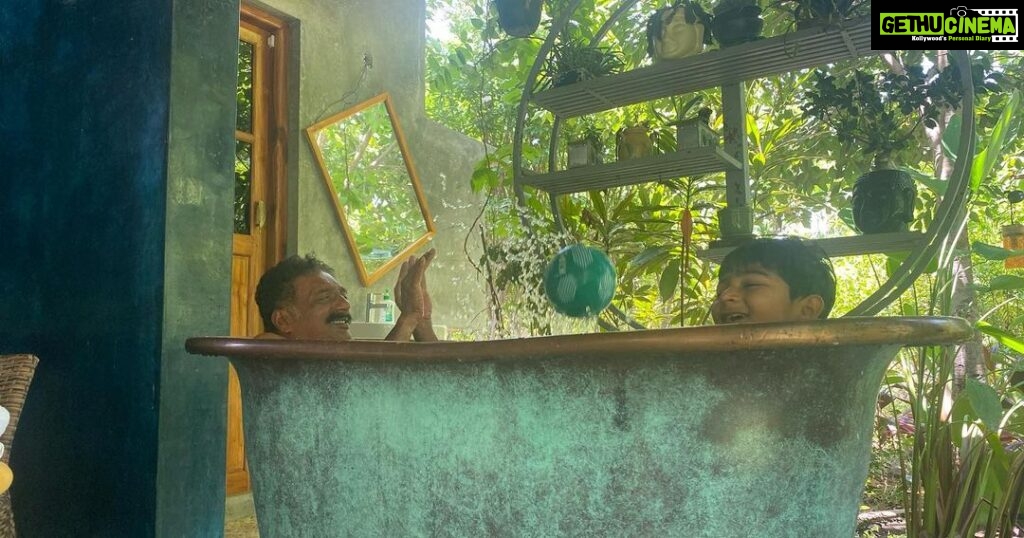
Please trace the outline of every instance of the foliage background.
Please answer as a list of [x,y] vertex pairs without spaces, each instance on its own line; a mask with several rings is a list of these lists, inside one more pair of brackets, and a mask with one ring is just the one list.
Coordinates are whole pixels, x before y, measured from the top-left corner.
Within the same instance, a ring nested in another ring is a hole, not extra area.
[[[1020,448],[1024,425],[1020,412],[1024,362],[1023,274],[1003,267],[1000,226],[1023,220],[1024,206],[1011,207],[1005,193],[1024,188],[1024,140],[1016,135],[1024,115],[1011,99],[1012,90],[1021,88],[1021,55],[1015,51],[972,51],[976,79],[999,80],[999,91],[978,95],[975,102],[979,153],[973,185],[961,242],[880,315],[960,314],[983,324],[976,367],[964,367],[963,350],[906,349],[892,365],[879,401],[874,458],[864,498],[865,508],[904,508],[910,536],[964,535],[979,528],[1008,535],[1024,494],[1024,461]],[[515,336],[628,328],[621,320],[605,314],[595,322],[578,322],[554,316],[537,286],[545,263],[559,246],[578,241],[602,247],[615,263],[620,282],[613,305],[649,328],[707,323],[717,267],[695,255],[718,236],[715,212],[724,205],[723,175],[709,175],[565,196],[559,199],[565,230],[554,228],[546,196],[527,191],[527,208],[517,208],[512,190],[511,162],[515,122],[523,90],[551,21],[565,8],[566,0],[547,1],[541,28],[532,38],[509,38],[500,32],[493,4],[480,0],[427,0],[429,15],[444,22],[427,41],[427,109],[435,119],[483,141],[488,152],[471,177],[474,190],[486,192],[488,203],[465,240],[484,242],[485,259],[473,261],[490,283],[492,333],[476,337]],[[872,155],[852,150],[817,121],[806,119],[801,106],[812,73],[797,71],[747,82],[747,131],[755,233],[825,237],[854,235],[849,194],[855,178],[870,169]],[[712,127],[720,128],[721,92],[711,89],[566,121],[556,144],[559,168],[564,168],[565,141],[593,129],[604,134],[605,162],[613,161],[614,133],[623,126],[645,121],[652,127],[659,152],[674,150],[672,122],[692,116],[701,106],[713,109]],[[924,231],[943,192],[951,161],[939,144],[947,122],[958,120],[947,110],[937,129],[917,129],[914,144],[895,158],[920,181],[914,229]],[[851,309],[887,279],[900,262],[898,254],[834,258],[839,285],[834,317]],[[660,4],[639,1],[597,43],[621,51],[629,69],[647,64],[643,21]],[[838,62],[827,69],[839,79],[856,69],[875,74],[921,65],[932,76],[945,60],[936,52],[900,51],[896,54]],[[524,171],[546,171],[554,120],[544,110],[526,108],[522,151]],[[584,0],[572,15],[565,38],[592,40],[620,2]],[[765,35],[778,35],[795,29],[789,12],[779,3],[764,5]],[[680,222],[689,214],[693,221],[693,244],[684,250]]]

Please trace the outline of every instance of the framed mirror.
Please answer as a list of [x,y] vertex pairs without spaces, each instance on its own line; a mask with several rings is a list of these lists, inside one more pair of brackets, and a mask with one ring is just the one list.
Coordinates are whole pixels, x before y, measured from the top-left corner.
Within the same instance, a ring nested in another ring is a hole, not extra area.
[[308,127],[306,133],[330,195],[363,285],[369,286],[432,238],[435,230],[415,169],[389,95],[385,92]]

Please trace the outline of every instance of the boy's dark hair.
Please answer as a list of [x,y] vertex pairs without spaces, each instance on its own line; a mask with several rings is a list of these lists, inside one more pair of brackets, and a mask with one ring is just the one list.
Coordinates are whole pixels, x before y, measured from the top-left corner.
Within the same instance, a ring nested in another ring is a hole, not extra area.
[[834,305],[836,284],[834,272],[830,259],[820,247],[796,237],[766,237],[752,240],[739,246],[725,256],[719,270],[719,277],[744,270],[754,265],[758,265],[777,274],[789,287],[791,300],[815,294],[820,295],[823,301],[823,308],[819,318],[826,318]]
[[255,299],[266,331],[272,331],[278,330],[271,319],[274,311],[294,298],[294,282],[298,277],[311,273],[322,271],[334,276],[334,272],[332,268],[311,254],[304,257],[293,255],[283,260],[273,267],[265,272],[258,283],[255,293]]

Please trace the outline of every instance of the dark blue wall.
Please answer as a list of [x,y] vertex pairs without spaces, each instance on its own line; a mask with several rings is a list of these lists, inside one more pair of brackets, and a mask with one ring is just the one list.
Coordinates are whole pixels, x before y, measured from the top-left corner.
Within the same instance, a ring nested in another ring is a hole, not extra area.
[[[14,511],[21,536],[200,536],[185,530],[189,522],[157,525],[158,511],[188,505],[203,534],[222,524],[223,486],[223,364],[199,363],[160,385],[162,371],[173,359],[180,366],[181,356],[166,357],[166,349],[180,350],[181,341],[165,342],[166,310],[182,311],[168,300],[165,283],[168,231],[168,165],[172,72],[172,10],[175,4],[220,5],[215,13],[237,13],[237,3],[209,0],[20,0],[0,5],[0,352],[31,352],[41,357],[12,450]],[[225,305],[205,314],[221,323],[205,333],[226,330],[227,281],[217,273],[230,267],[230,204],[221,209],[203,209],[209,220],[223,223],[215,251],[227,255],[195,278],[225,292],[203,301]],[[229,121],[217,131],[225,151],[214,152],[225,173],[206,179],[220,195],[199,205],[219,203],[228,196],[233,108],[220,114]],[[188,424],[167,402],[197,402],[206,412],[200,424]],[[176,491],[160,491],[157,472],[178,472]],[[161,457],[157,439],[189,439],[168,457]],[[197,470],[204,481],[219,472],[221,483],[191,480],[189,491],[179,490]],[[218,42],[235,43],[231,18],[221,21],[230,34]],[[171,431],[160,422],[161,412],[178,417]],[[187,386],[183,375],[210,381]],[[188,247],[175,237],[177,251]],[[233,95],[233,78],[225,94]],[[201,105],[203,94],[191,97]]]

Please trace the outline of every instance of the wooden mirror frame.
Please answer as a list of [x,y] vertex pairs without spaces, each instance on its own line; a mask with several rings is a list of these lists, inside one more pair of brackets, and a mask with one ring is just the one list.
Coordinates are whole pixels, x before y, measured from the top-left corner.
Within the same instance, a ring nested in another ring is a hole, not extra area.
[[[329,192],[336,214],[344,232],[345,238],[357,269],[361,283],[365,286],[370,286],[428,242],[436,232],[424,194],[389,94],[385,92],[316,123],[306,128],[306,135],[313,152],[323,180]],[[425,232],[403,248],[389,260],[378,268],[368,271],[339,195],[326,164],[321,148],[317,141],[318,133],[330,126],[381,103],[385,106],[404,164],[425,224]]]

